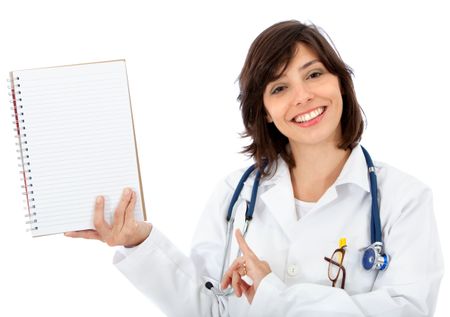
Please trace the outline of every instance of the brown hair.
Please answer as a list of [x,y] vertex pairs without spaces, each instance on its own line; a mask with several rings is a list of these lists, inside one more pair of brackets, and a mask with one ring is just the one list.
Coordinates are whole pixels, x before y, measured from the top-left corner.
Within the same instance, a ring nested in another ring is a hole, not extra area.
[[[352,79],[353,72],[342,60],[337,52],[321,33],[315,25],[307,25],[295,20],[276,23],[265,30],[255,39],[250,48],[238,79],[239,81],[240,93],[238,97],[245,130],[240,137],[252,137],[252,144],[245,146],[241,153],[245,153],[254,159],[257,167],[261,172],[263,178],[268,176],[273,164],[277,169],[277,159],[279,154],[291,168],[295,166],[295,162],[291,154],[287,150],[288,138],[277,129],[274,124],[267,122],[267,115],[263,101],[263,94],[267,84],[279,78],[296,52],[296,47],[299,42],[303,43],[315,51],[319,59],[329,72],[337,76],[339,80],[343,101],[343,110],[341,119],[342,139],[338,147],[342,149],[352,149],[359,143],[364,127],[361,110],[357,100]],[[264,165],[268,166],[263,170]]]

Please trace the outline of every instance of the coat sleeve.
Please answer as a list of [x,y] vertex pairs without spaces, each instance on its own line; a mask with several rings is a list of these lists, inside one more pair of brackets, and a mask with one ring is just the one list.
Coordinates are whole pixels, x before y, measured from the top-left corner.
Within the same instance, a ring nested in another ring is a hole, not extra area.
[[415,197],[402,203],[403,207],[400,215],[389,228],[385,227],[384,232],[387,251],[391,257],[390,265],[386,271],[379,272],[371,292],[359,294],[351,296],[342,289],[322,285],[302,283],[287,287],[282,280],[272,273],[263,279],[256,293],[250,309],[250,316],[353,316],[384,316],[396,317],[405,316],[412,317],[433,316],[437,299],[439,286],[443,273],[443,261],[432,204],[432,195],[430,189],[423,189],[408,197]]
[[217,187],[206,206],[195,236],[191,257],[186,256],[163,235],[157,228],[153,227],[151,234],[142,244],[136,247],[132,251],[122,252],[119,249],[115,255],[114,263],[119,270],[129,279],[131,283],[158,306],[167,316],[228,316],[227,305],[227,298],[217,297],[204,286],[207,281],[212,281],[215,285],[219,278],[222,256],[224,248],[225,234],[225,216],[219,220],[224,204],[229,199],[225,181],[220,183]]

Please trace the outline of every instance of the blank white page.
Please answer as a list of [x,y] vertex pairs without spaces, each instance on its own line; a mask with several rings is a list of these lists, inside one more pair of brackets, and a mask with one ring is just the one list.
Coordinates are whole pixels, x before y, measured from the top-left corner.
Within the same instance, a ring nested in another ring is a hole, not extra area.
[[125,187],[131,187],[137,194],[135,213],[136,218],[142,220],[145,216],[137,153],[125,61],[114,61],[15,71],[11,73],[15,89],[15,96],[21,134],[22,152],[25,168],[27,181],[33,186],[27,188],[27,198],[31,207],[30,214],[37,213],[31,218],[32,236],[38,236],[93,228],[93,215],[95,199],[99,194],[105,196],[105,219],[111,223],[113,214]]

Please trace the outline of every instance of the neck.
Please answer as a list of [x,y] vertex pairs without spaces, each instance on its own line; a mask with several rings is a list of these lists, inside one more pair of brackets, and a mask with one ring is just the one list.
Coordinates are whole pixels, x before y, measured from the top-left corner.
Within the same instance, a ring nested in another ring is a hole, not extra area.
[[328,188],[335,182],[350,154],[352,150],[340,150],[334,142],[317,145],[290,144],[293,156],[296,166],[290,170],[292,184],[295,198],[305,201],[309,201],[313,202],[318,201]]

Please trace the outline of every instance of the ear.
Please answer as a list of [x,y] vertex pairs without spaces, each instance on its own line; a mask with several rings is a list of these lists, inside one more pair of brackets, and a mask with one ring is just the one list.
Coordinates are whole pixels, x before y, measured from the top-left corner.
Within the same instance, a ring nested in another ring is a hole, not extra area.
[[273,123],[273,119],[271,118],[270,114],[266,114],[266,118],[268,123]]

